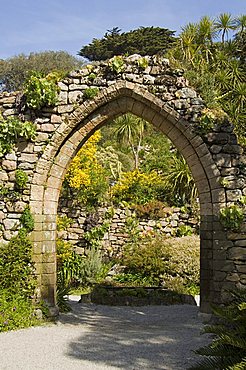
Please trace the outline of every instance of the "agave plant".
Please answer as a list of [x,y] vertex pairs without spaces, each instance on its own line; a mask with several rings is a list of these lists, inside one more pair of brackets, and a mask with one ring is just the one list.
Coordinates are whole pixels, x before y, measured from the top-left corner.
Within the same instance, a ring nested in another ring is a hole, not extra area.
[[211,333],[215,335],[212,343],[195,351],[196,354],[206,357],[197,364],[191,367],[190,370],[246,370],[246,290],[240,290],[238,291],[232,292],[233,302],[225,307],[214,307],[213,312],[218,319],[218,323],[210,326],[205,327],[205,333]]

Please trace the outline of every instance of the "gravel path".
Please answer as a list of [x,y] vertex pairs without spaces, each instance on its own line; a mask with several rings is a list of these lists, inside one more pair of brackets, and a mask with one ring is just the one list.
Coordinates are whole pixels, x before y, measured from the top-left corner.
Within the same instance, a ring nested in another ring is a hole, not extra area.
[[79,369],[92,370],[117,370],[121,369],[134,370],[157,370],[161,369],[172,370],[185,370],[196,360],[196,356],[191,351],[207,343],[209,339],[204,335],[200,335],[202,324],[198,317],[198,307],[185,305],[167,306],[121,307],[113,307],[90,304],[80,304],[74,301],[72,305],[73,311],[67,314],[62,314],[56,324],[5,333],[0,333],[0,370],[6,370],[34,370],[38,369],[47,370]]

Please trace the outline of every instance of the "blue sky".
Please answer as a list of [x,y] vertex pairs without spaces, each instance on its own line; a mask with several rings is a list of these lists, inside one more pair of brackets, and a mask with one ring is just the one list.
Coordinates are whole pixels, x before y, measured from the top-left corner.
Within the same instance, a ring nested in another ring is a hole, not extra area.
[[179,32],[181,27],[190,22],[197,22],[204,14],[214,17],[224,12],[229,12],[233,15],[245,14],[246,6],[246,0],[119,0],[0,0],[1,10],[0,37],[0,60],[22,53],[37,52],[47,50],[64,50],[76,56],[81,47],[91,42],[92,38],[101,38],[108,28],[119,27],[123,32],[143,26],[157,26],[171,29]]

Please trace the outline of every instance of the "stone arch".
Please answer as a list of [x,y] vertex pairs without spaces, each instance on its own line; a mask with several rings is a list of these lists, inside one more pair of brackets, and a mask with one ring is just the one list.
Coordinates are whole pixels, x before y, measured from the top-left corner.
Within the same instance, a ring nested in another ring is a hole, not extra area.
[[[83,108],[79,107],[68,120],[71,124],[70,130],[66,124],[63,130],[46,149],[38,164],[33,180],[30,205],[33,213],[40,224],[33,236],[35,247],[39,246],[39,252],[46,258],[40,262],[41,274],[41,285],[43,289],[42,295],[52,302],[55,283],[55,228],[58,201],[63,179],[71,160],[84,142],[99,128],[109,120],[121,114],[130,112],[150,122],[170,139],[185,158],[191,170],[198,189],[201,211],[201,302],[203,311],[208,311],[207,305],[212,301],[212,281],[213,268],[207,256],[208,250],[206,232],[212,232],[213,216],[217,217],[217,210],[212,206],[225,197],[224,190],[219,181],[219,172],[206,145],[201,138],[191,130],[189,124],[181,118],[174,110],[163,108],[163,103],[152,94],[142,90],[135,92],[133,84],[120,83],[111,88],[107,89],[92,102],[87,104],[86,116]],[[42,230],[43,240],[39,240],[40,230]],[[42,180],[39,179],[42,172]],[[46,259],[49,254],[49,260]]]
[[[201,114],[205,106],[202,100],[188,84],[181,71],[171,69],[167,60],[161,57],[145,57],[148,65],[144,70],[138,64],[139,56],[123,57],[124,69],[116,73],[112,71],[108,61],[99,62],[89,67],[85,66],[82,70],[71,72],[68,77],[59,83],[60,91],[58,104],[54,107],[44,107],[38,112],[33,112],[18,105],[18,93],[0,93],[0,109],[4,117],[17,116],[24,120],[32,120],[37,124],[38,134],[33,143],[19,143],[12,153],[8,154],[3,158],[0,173],[0,183],[13,188],[14,184],[13,175],[17,167],[22,168],[28,174],[29,182],[21,201],[10,207],[4,203],[0,219],[3,228],[5,241],[9,240],[11,225],[15,224],[17,217],[25,205],[29,204],[35,220],[35,227],[32,234],[33,246],[33,259],[35,263],[38,283],[42,297],[48,301],[51,306],[55,306],[56,261],[55,248],[57,203],[63,179],[69,164],[73,157],[94,131],[116,116],[129,112],[145,119],[154,125],[170,139],[185,158],[190,168],[199,192],[201,215],[201,312],[209,312],[211,303],[220,303],[228,300],[227,289],[246,285],[246,252],[246,228],[245,219],[239,231],[235,231],[223,228],[219,219],[220,209],[239,201],[240,197],[246,194],[245,172],[246,160],[234,134],[232,125],[226,120],[221,125],[216,124],[204,133],[199,128]],[[98,89],[98,94],[91,100],[85,99],[85,90],[92,87]]]

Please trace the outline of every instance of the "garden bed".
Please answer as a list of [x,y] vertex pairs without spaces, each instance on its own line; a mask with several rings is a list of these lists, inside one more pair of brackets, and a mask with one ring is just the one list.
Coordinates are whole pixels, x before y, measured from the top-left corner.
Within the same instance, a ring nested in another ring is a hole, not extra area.
[[81,295],[81,299],[80,302],[85,303],[89,302],[98,304],[116,306],[133,306],[156,305],[162,305],[185,304],[196,305],[196,302],[193,296],[185,294],[181,294],[164,288],[158,287],[119,287],[99,285],[93,288],[92,293]]

